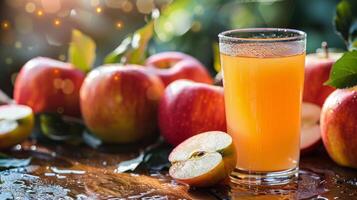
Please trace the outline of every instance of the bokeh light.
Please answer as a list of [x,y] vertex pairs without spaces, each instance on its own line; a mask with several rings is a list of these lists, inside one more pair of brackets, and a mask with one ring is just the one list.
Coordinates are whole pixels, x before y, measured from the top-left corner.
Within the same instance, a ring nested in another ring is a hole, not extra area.
[[197,21],[194,21],[192,25],[191,29],[193,32],[197,32],[201,31],[202,27],[202,26],[201,22]]
[[136,3],[137,8],[140,13],[147,14],[151,13],[151,11],[155,8],[154,1],[152,0],[137,0]]
[[58,57],[59,60],[64,61],[66,60],[66,55],[64,54],[60,54]]
[[115,25],[117,29],[122,29],[123,27],[123,22],[121,21],[117,21]]
[[133,9],[133,4],[129,1],[124,1],[124,3],[122,5],[122,9],[124,12],[128,12],[127,13],[132,11]]
[[31,13],[33,13],[36,9],[36,5],[34,3],[30,2],[28,2],[27,4],[26,2],[25,8],[26,12]]
[[1,23],[1,27],[3,30],[7,30],[10,29],[10,23],[9,22],[5,20],[6,21],[2,21]]
[[6,59],[5,57],[5,64],[9,65],[13,63],[13,59],[11,57],[7,57]]
[[55,19],[53,22],[53,23],[55,27],[59,27],[61,24],[61,20],[59,19]]
[[102,8],[100,7],[96,7],[96,13],[100,14],[101,12],[102,14]]
[[14,45],[16,49],[18,49],[22,48],[22,42],[20,41],[16,41]]
[[41,10],[39,10],[36,12],[37,16],[43,16],[43,11]]
[[182,0],[5,0],[0,2],[2,10],[0,14],[0,60],[6,67],[0,67],[0,84],[7,93],[12,93],[12,86],[8,86],[11,74],[18,71],[25,62],[34,57],[39,56],[49,57],[68,62],[67,51],[72,29],[75,28],[92,37],[98,46],[96,66],[100,65],[105,55],[117,47],[125,37],[144,25],[151,19],[158,18],[154,25],[154,39],[149,43],[148,54],[170,50],[183,51],[199,59],[207,66],[212,66],[212,42],[216,41],[218,32],[228,29],[243,27],[284,27],[301,29],[307,32],[309,36],[307,51],[312,53],[320,45],[322,40],[327,40],[331,47],[343,48],[343,43],[333,30],[332,20],[335,7],[339,0],[332,0],[328,1],[318,0],[309,2],[308,7],[305,1],[283,0],[234,0],[220,1],[202,0],[198,1]]
[[125,0],[119,0],[121,1],[115,0],[106,0],[104,1],[106,5],[107,6],[111,8],[122,8],[123,4],[127,1]]

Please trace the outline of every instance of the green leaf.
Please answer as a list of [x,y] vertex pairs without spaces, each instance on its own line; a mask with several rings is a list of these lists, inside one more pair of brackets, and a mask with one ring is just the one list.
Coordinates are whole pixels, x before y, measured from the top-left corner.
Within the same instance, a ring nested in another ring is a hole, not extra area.
[[131,171],[135,171],[139,169],[144,169],[152,171],[159,171],[169,167],[170,163],[168,159],[169,153],[171,152],[172,148],[171,146],[164,142],[164,141],[161,137],[157,142],[147,147],[142,151],[140,153],[136,158],[119,163],[117,168],[116,171],[121,173],[124,172]]
[[214,60],[214,69],[215,69],[217,73],[221,71],[220,58],[219,46],[217,42],[216,42],[212,45]]
[[198,1],[184,0],[180,0],[178,1],[174,1],[165,7],[164,8],[160,16],[155,23],[155,31],[158,38],[162,41],[167,42],[171,40],[177,36],[181,36],[188,32],[192,27],[197,7],[201,6],[202,2]]
[[12,158],[6,154],[0,153],[0,169],[4,169],[20,167],[28,166],[31,162],[31,158],[23,159]]
[[81,121],[78,119],[71,117],[64,116],[55,114],[39,114],[38,118],[40,128],[40,132],[49,139],[51,140],[58,141],[68,141],[68,142],[73,144],[80,143],[82,139],[81,138],[85,128]]
[[90,70],[95,60],[95,53],[96,45],[94,41],[88,36],[76,29],[75,28],[72,32],[72,36],[71,41],[68,52],[69,62],[71,63],[77,68],[85,72],[91,71]]
[[347,46],[349,49],[353,49],[357,48],[357,1],[353,0],[343,0],[337,5],[336,10],[336,14],[334,19],[334,23],[337,31],[338,31],[345,41]]
[[158,145],[154,148],[150,149],[145,152],[145,156],[142,164],[144,168],[145,168],[152,171],[160,171],[169,168],[171,164],[170,163],[168,159],[169,155],[172,150],[172,147],[166,143],[162,141],[158,143]]
[[329,79],[325,84],[338,88],[344,88],[351,87],[357,85],[357,50],[352,51],[344,53],[342,57],[333,65]]
[[105,57],[104,63],[108,64],[112,63],[131,64],[143,64],[146,58],[148,44],[153,36],[154,23],[155,22],[151,21],[143,27],[139,29],[132,34],[126,37],[116,49]]

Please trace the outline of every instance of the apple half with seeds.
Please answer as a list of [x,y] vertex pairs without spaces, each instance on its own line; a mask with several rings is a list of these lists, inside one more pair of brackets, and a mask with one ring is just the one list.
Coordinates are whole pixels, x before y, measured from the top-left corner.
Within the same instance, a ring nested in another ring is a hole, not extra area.
[[189,138],[180,144],[173,150],[169,156],[169,160],[172,165],[169,171],[170,176],[176,180],[191,185],[189,186],[204,187],[208,187],[216,184],[224,180],[228,177],[235,167],[237,158],[235,148],[233,142],[232,137],[226,133],[218,131],[212,131],[199,134]]
[[34,117],[32,109],[30,107],[23,105],[2,105],[0,108],[0,149],[8,148],[25,140],[31,133],[34,125]]
[[320,118],[321,110],[320,106],[312,103],[303,102],[302,105],[302,112],[301,121],[302,125],[301,128],[301,138],[300,147],[301,153],[306,153],[311,151],[317,147],[318,147],[321,142],[321,134],[319,122]]

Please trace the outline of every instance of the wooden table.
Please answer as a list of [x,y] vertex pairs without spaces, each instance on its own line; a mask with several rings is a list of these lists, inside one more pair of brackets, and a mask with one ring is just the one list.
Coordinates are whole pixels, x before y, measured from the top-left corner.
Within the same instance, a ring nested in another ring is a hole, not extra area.
[[61,144],[43,144],[33,141],[26,141],[7,153],[17,157],[32,157],[31,165],[26,167],[8,170],[0,172],[0,199],[12,198],[25,199],[141,199],[257,199],[335,199],[343,199],[350,200],[357,199],[357,170],[339,167],[331,161],[322,148],[308,155],[302,156],[300,167],[301,171],[298,183],[282,187],[270,188],[252,188],[248,190],[236,185],[220,185],[213,188],[200,189],[192,188],[175,182],[168,176],[166,171],[133,173],[115,173],[119,162],[133,158],[138,155],[137,151],[131,150],[124,152],[107,152],[93,149],[84,145],[76,146]]

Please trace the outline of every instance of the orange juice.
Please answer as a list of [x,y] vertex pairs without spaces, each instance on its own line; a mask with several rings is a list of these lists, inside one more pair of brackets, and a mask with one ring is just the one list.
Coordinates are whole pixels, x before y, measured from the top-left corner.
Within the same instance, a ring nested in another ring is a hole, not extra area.
[[297,167],[299,159],[300,127],[300,121],[301,103],[304,73],[305,52],[296,55],[269,57],[254,57],[232,56],[221,53],[221,61],[223,72],[227,123],[228,133],[233,137],[237,152],[238,159],[236,167],[241,170],[263,172],[269,172],[287,170]]

